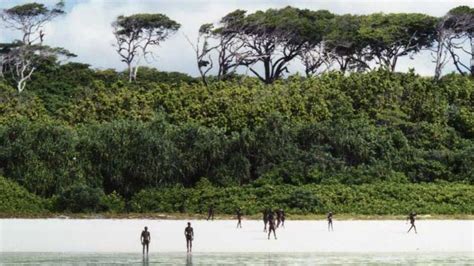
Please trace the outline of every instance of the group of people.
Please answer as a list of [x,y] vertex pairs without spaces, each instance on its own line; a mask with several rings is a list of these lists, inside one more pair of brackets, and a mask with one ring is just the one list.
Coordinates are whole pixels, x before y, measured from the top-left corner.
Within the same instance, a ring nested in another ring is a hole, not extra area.
[[[277,239],[276,234],[276,228],[284,227],[285,217],[285,212],[281,209],[274,211],[270,209],[265,209],[263,212],[264,232],[268,232],[268,239],[270,239],[271,234],[273,231],[274,239]],[[188,222],[184,230],[185,240],[186,238],[187,253],[192,252],[192,242],[194,239],[194,231],[192,227],[190,222]],[[151,235],[146,226],[145,226],[140,238],[143,248],[143,254],[145,254],[145,249],[148,255],[149,246],[151,239]],[[416,234],[417,232],[415,224],[415,220],[417,215],[416,212],[411,212],[407,218],[407,222],[409,219],[411,226],[407,232],[408,234],[413,228]],[[242,228],[242,224],[241,222],[243,214],[241,208],[238,208],[236,212],[237,224],[237,228]],[[328,222],[328,231],[334,231],[333,226],[333,213],[329,212],[326,217]],[[208,216],[207,220],[211,219],[212,221],[214,218],[214,210],[212,205],[211,205],[208,212]],[[267,223],[268,225],[268,231],[267,228]]]
[[[268,239],[270,239],[271,234],[273,231],[274,239],[277,239],[276,234],[276,228],[280,227],[280,224],[283,228],[284,227],[285,217],[285,212],[281,209],[275,210],[277,211],[273,211],[270,209],[265,209],[263,212],[264,232],[267,232],[267,223],[268,225]],[[276,225],[275,222],[275,216],[276,218]]]

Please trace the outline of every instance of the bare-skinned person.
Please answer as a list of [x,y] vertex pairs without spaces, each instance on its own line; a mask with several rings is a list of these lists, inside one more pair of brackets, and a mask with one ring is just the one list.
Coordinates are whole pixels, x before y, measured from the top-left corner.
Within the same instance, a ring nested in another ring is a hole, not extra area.
[[242,228],[241,221],[242,217],[242,213],[241,208],[238,208],[236,213],[237,221],[238,219],[237,228]]
[[333,228],[333,213],[331,212],[330,211],[327,215],[328,227],[328,231],[334,231]]
[[151,237],[150,232],[149,232],[147,227],[145,225],[144,229],[141,234],[140,239],[141,242],[143,247],[143,255],[145,255],[145,248],[146,250],[146,254],[148,254],[149,250],[149,244],[151,240]]
[[267,232],[268,216],[268,211],[269,210],[265,209],[263,211],[263,216],[264,228],[264,232]]
[[275,239],[277,239],[276,234],[276,227],[274,214],[270,209],[268,216],[268,229],[268,239],[270,239],[271,232],[273,232],[274,238]]
[[214,206],[211,204],[209,207],[208,211],[208,215],[207,220],[212,219],[210,220],[214,220]]
[[188,252],[192,252],[192,242],[194,239],[194,232],[190,222],[188,222],[187,225],[187,227],[185,227],[184,234],[186,239],[187,251]]
[[416,212],[412,212],[408,215],[407,220],[409,220],[411,224],[411,226],[408,231],[407,233],[408,233],[412,230],[410,229],[414,229],[416,235],[417,233],[417,232],[415,224],[415,220],[417,215]]

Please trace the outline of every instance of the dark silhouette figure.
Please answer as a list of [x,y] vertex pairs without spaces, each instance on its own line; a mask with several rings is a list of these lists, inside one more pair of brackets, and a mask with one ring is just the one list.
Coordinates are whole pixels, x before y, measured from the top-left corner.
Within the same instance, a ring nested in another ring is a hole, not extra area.
[[194,232],[190,222],[189,223],[188,221],[187,226],[184,231],[184,233],[186,240],[187,248],[187,252],[192,252],[192,242],[194,238]]
[[263,211],[263,216],[264,228],[264,232],[267,232],[268,215],[269,211],[266,209],[264,210]]
[[328,231],[334,231],[333,228],[333,214],[334,213],[330,212],[327,214],[328,226]]
[[277,226],[276,226],[278,229],[281,223],[281,210],[280,209],[276,210],[276,212]]
[[277,239],[276,234],[276,227],[275,223],[274,214],[271,210],[268,215],[268,222],[269,226],[268,235],[268,239],[270,239],[271,232],[273,231],[274,237],[274,239]]
[[417,214],[415,212],[411,212],[407,218],[407,220],[410,220],[411,226],[408,231],[407,233],[409,233],[413,227],[416,235],[417,233],[416,227],[415,225],[415,221]]
[[280,208],[281,216],[281,225],[284,229],[284,224],[286,217],[285,216],[285,212],[281,209]]
[[236,215],[237,217],[238,222],[237,224],[237,228],[242,228],[241,222],[242,216],[241,208],[238,208],[237,211]]
[[214,220],[214,206],[212,205],[210,205],[208,212],[208,216],[207,220],[212,219],[210,220]]
[[148,254],[149,250],[149,244],[151,240],[151,237],[150,232],[149,232],[147,227],[144,227],[144,229],[141,234],[140,240],[142,244],[143,248],[143,254],[145,254],[145,247],[146,249],[146,254]]

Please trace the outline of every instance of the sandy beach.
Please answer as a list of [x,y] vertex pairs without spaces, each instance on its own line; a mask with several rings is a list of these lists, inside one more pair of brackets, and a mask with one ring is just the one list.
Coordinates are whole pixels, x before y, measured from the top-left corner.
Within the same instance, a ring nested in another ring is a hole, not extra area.
[[[287,221],[284,228],[277,229],[277,240],[268,240],[261,221],[243,220],[243,229],[235,229],[236,221],[230,220],[208,221],[191,221],[195,231],[194,252],[319,252],[351,252],[356,253],[373,252],[474,252],[474,220],[423,220],[417,221],[418,234],[405,232],[410,226],[404,221],[397,220],[357,221],[334,221],[334,232],[327,232],[327,221]],[[0,252],[141,252],[140,233],[144,226],[148,226],[152,237],[149,252],[185,252],[184,228],[188,220],[115,220],[99,219],[95,220],[53,219],[0,219]]]

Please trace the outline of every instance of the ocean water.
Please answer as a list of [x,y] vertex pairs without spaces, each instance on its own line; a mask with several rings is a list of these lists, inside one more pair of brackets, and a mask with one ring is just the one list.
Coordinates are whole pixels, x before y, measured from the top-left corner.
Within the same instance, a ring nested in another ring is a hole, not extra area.
[[0,254],[0,265],[159,265],[280,265],[474,265],[474,254],[470,253],[201,253],[197,252],[192,254],[180,253],[154,253],[144,257],[139,253],[24,253],[4,252]]

